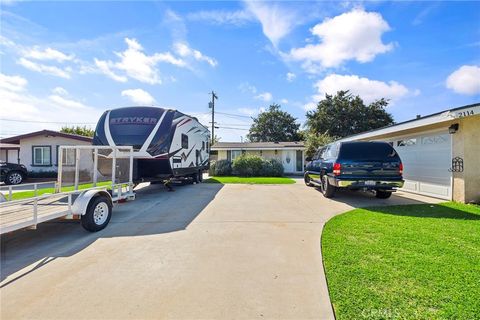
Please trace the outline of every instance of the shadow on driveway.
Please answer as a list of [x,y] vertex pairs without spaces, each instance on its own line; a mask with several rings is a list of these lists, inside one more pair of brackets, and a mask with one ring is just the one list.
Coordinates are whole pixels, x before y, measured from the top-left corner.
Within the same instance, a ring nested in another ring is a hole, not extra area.
[[82,228],[79,221],[56,221],[39,224],[37,231],[23,230],[1,235],[1,281],[35,262],[39,261],[37,265],[5,283],[0,283],[0,288],[8,285],[43,266],[59,257],[69,257],[79,252],[100,238],[108,238],[150,235],[173,232],[185,229],[216,196],[224,185],[218,184],[201,184],[199,185],[188,185],[175,187],[175,192],[167,192],[162,185],[153,185],[147,186],[137,191],[137,200],[121,204],[115,205],[110,223],[104,230],[94,233],[90,233]]

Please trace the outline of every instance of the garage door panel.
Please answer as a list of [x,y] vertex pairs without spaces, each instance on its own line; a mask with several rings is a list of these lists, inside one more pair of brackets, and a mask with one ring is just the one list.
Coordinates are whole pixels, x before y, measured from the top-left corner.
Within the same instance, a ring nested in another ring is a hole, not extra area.
[[451,173],[449,169],[451,165],[451,135],[445,132],[439,132],[426,135],[415,135],[404,137],[394,138],[390,140],[401,158],[404,165],[404,177],[406,181],[404,187],[405,190],[450,199],[451,195]]

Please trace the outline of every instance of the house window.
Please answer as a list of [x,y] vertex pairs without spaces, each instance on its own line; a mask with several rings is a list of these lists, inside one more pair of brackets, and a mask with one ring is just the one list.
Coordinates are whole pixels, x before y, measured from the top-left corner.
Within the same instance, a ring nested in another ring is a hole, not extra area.
[[[74,149],[68,148],[70,149],[63,149],[62,165],[65,166],[74,166],[75,164],[76,154],[76,150]],[[56,163],[57,167],[59,163],[59,159],[60,151],[59,147],[57,144],[56,151]]]
[[262,155],[263,157],[263,151],[261,149],[259,153],[261,157]]
[[232,162],[234,160],[242,154],[242,151],[240,150],[232,150],[231,153],[231,158]]
[[183,149],[188,149],[188,136],[184,134],[182,134],[181,137],[181,145]]
[[33,165],[38,166],[50,166],[51,164],[51,146],[33,146],[32,149],[33,154],[32,155],[33,161]]
[[205,141],[202,141],[202,150],[205,150]]

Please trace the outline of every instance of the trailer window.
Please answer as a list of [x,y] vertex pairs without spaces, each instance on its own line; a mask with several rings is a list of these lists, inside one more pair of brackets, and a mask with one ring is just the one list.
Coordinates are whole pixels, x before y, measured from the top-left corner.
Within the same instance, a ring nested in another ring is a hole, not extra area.
[[188,136],[184,134],[181,135],[181,140],[182,148],[184,149],[188,149]]

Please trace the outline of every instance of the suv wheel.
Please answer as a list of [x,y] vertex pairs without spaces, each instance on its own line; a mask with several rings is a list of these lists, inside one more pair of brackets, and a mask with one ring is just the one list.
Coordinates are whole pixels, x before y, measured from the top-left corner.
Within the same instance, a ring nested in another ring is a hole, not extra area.
[[323,175],[321,178],[321,191],[323,195],[327,198],[330,198],[334,196],[336,190],[335,186],[333,186],[329,183],[327,175]]
[[311,180],[307,173],[305,173],[304,177],[304,181],[306,185],[307,186],[311,187],[314,185],[311,182]]
[[377,190],[375,196],[380,199],[385,199],[389,198],[392,194],[393,193],[389,191]]
[[19,184],[23,182],[23,176],[21,172],[15,171],[10,171],[12,172],[8,172],[5,179],[5,183],[8,185],[15,185]]

